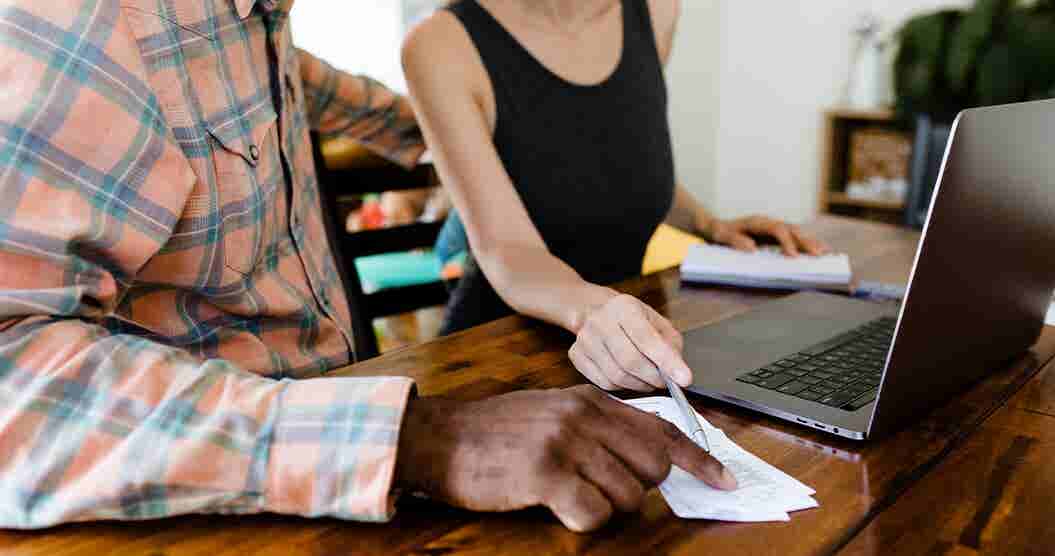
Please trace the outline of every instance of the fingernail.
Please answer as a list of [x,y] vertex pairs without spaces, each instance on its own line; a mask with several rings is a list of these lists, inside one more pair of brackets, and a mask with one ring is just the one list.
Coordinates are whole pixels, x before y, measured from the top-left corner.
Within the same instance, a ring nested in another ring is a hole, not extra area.
[[693,381],[693,377],[691,371],[686,368],[682,368],[678,374],[678,381],[681,386],[686,387],[691,386]]
[[735,490],[738,486],[738,482],[734,476],[725,468],[723,468],[721,478],[722,487],[728,490]]

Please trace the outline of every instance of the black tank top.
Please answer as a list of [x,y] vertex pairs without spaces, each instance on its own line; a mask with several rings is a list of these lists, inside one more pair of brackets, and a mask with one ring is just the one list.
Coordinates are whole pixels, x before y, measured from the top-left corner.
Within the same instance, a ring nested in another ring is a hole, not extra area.
[[[589,282],[608,285],[639,275],[648,240],[671,209],[675,182],[667,109],[667,90],[646,0],[622,0],[623,50],[619,64],[608,79],[592,87],[569,83],[543,66],[492,16],[474,0],[462,0],[447,7],[462,23],[477,48],[494,90],[497,118],[493,141],[499,156],[531,218],[551,253],[569,265]],[[500,298],[470,256],[464,276],[452,295],[443,332],[449,333],[509,315],[513,312]]]

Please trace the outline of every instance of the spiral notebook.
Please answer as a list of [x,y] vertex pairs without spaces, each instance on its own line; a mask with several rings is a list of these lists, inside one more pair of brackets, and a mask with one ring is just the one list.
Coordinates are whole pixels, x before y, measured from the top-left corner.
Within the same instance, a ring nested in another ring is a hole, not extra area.
[[771,289],[802,290],[806,289],[839,290],[846,291],[850,286],[852,275],[849,257],[844,254],[834,254],[816,257],[804,255],[796,257],[786,257],[775,247],[766,247],[754,252],[745,252],[714,245],[693,245],[681,266],[682,279],[687,282]]

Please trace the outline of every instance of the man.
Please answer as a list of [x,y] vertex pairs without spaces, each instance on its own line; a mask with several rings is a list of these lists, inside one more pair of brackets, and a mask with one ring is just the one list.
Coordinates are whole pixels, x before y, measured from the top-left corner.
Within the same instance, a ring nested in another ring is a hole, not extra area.
[[414,397],[412,380],[404,378],[326,378],[326,371],[350,362],[352,341],[345,298],[320,218],[308,130],[354,138],[403,165],[413,164],[424,148],[406,102],[369,79],[342,74],[292,46],[287,20],[292,0],[0,0],[0,321],[0,526],[26,529],[92,519],[143,519],[198,512],[270,512],[376,521],[390,518],[398,489],[417,491],[475,510],[498,511],[545,504],[572,530],[599,527],[614,510],[634,510],[648,487],[663,479],[673,462],[723,489],[736,485],[729,473],[670,426],[587,387],[562,391],[523,392],[470,404]]

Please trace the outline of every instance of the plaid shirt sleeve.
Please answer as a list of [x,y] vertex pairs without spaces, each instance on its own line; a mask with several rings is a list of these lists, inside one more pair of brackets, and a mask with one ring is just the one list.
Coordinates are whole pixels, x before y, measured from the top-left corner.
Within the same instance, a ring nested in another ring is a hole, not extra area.
[[272,512],[378,521],[392,515],[391,487],[400,422],[413,382],[402,378],[272,380],[248,373],[221,359],[204,360],[138,336],[115,333],[106,322],[144,264],[167,245],[194,182],[192,171],[145,80],[143,62],[116,0],[5,0],[0,3],[0,237],[0,527],[38,528],[76,520],[157,518],[179,514]]
[[357,141],[375,153],[407,168],[413,167],[425,149],[423,137],[417,125],[412,107],[406,98],[394,93],[369,77],[344,73],[306,52],[298,51],[305,94],[309,124],[326,138],[343,136]]

